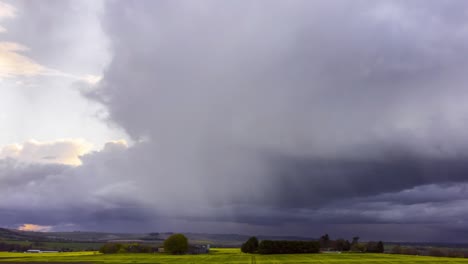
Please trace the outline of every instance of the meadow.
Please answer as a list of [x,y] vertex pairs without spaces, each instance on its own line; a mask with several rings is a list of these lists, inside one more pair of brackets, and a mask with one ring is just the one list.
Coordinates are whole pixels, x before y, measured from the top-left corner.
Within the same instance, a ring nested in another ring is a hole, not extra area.
[[415,264],[420,263],[428,264],[443,263],[468,263],[468,259],[427,257],[425,256],[413,256],[382,254],[358,254],[354,253],[332,254],[306,254],[284,255],[253,255],[241,253],[239,249],[213,249],[210,254],[198,255],[170,255],[158,253],[154,254],[100,254],[96,252],[45,253],[36,254],[26,253],[14,253],[0,252],[0,263],[30,263],[32,262],[61,263],[137,263],[141,264],[146,263],[233,263],[324,263],[330,264],[361,263],[389,264],[398,263],[411,263]]

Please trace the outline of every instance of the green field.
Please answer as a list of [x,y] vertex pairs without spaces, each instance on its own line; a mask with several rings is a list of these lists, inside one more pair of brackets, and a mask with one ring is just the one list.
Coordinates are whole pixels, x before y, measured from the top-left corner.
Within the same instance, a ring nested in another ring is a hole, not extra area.
[[10,263],[41,262],[104,263],[207,263],[312,263],[338,263],[342,264],[347,263],[380,263],[384,264],[401,263],[423,263],[427,264],[438,263],[468,263],[468,259],[444,258],[417,256],[392,255],[388,254],[307,254],[285,255],[255,255],[243,254],[237,249],[213,249],[211,254],[197,255],[184,255],[176,256],[157,253],[155,254],[117,254],[105,255],[93,252],[57,253],[42,253],[38,254],[24,253],[12,253],[0,252],[0,262],[6,262]]

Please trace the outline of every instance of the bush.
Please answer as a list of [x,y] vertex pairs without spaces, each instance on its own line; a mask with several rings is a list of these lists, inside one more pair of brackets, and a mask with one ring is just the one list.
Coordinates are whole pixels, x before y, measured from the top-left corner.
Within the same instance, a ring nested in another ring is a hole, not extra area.
[[105,243],[99,250],[99,252],[105,254],[113,254],[118,253],[122,251],[123,246],[122,244],[114,243]]
[[350,241],[342,239],[337,239],[335,243],[335,250],[342,251],[349,251],[351,247]]
[[282,241],[264,240],[259,243],[258,252],[261,254],[284,254],[305,253],[318,253],[320,250],[320,243],[315,241]]
[[165,240],[164,245],[164,251],[172,254],[183,254],[187,252],[188,250],[188,239],[182,234],[174,234]]
[[366,252],[366,246],[362,244],[358,243],[355,243],[351,245],[350,251],[355,252]]
[[258,239],[255,237],[250,237],[246,242],[242,244],[241,249],[242,252],[245,253],[253,253],[257,252],[259,244]]
[[382,241],[376,242],[371,242],[373,241],[369,242],[368,241],[366,248],[366,252],[371,253],[383,253],[384,251],[384,246]]
[[131,253],[151,253],[157,251],[157,249],[147,245],[135,244],[128,244],[130,245],[126,245],[125,248],[126,252]]

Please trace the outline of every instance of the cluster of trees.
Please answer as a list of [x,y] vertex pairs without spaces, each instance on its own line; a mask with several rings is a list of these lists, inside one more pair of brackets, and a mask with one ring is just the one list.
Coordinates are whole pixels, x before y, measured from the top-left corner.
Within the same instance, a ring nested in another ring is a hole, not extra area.
[[253,253],[257,252],[259,246],[259,242],[257,238],[255,237],[250,237],[246,242],[242,244],[241,249],[242,252],[245,253]]
[[325,250],[340,251],[365,252],[370,253],[384,253],[384,246],[382,241],[376,242],[372,241],[365,243],[360,243],[357,236],[352,238],[352,242],[343,239],[331,240],[328,234],[322,235],[319,241],[320,243],[320,248],[327,249]]
[[108,254],[123,253],[151,253],[157,251],[157,248],[152,247],[147,245],[144,245],[136,243],[129,244],[113,243],[105,243],[99,250],[100,253]]
[[[123,253],[148,253],[157,252],[158,248],[146,245],[135,243],[130,244],[112,243],[105,243],[99,250],[100,253],[108,254]],[[188,239],[182,234],[174,234],[167,238],[164,242],[164,251],[171,254],[185,254],[188,250]]]
[[384,251],[384,246],[382,241],[376,242],[371,241],[366,244],[366,252],[371,253],[383,253]]
[[305,253],[318,253],[320,250],[320,246],[319,242],[313,241],[292,241],[280,240],[276,241],[272,240],[263,240],[259,243],[258,239],[255,237],[250,237],[246,242],[242,244],[241,249],[242,252],[247,253],[273,254],[282,254]]
[[328,234],[324,234],[318,241],[283,241],[263,240],[259,242],[256,237],[249,238],[241,247],[241,251],[245,253],[276,254],[308,253],[318,253],[321,249],[327,251],[350,251],[357,252],[380,253],[384,253],[384,246],[382,241],[376,242],[359,243],[359,237],[354,237],[351,242],[343,239],[331,240]]
[[259,244],[258,253],[263,254],[283,254],[306,253],[320,253],[320,246],[319,242],[315,241],[298,241],[276,240],[278,241],[272,240],[262,240]]

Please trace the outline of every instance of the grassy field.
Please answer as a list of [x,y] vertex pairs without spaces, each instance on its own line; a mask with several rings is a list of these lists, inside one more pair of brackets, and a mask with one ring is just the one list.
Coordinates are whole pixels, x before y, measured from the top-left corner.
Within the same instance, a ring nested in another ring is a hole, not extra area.
[[199,255],[189,255],[175,256],[163,254],[122,254],[104,255],[93,252],[55,253],[32,254],[28,253],[12,253],[0,252],[0,262],[13,263],[41,262],[76,263],[148,263],[252,263],[325,263],[329,264],[362,263],[390,264],[397,263],[411,263],[415,264],[420,263],[428,264],[443,263],[468,263],[468,259],[446,258],[381,254],[309,254],[287,255],[255,255],[243,254],[237,249],[213,249],[211,254]]

